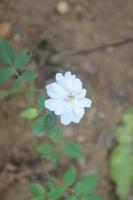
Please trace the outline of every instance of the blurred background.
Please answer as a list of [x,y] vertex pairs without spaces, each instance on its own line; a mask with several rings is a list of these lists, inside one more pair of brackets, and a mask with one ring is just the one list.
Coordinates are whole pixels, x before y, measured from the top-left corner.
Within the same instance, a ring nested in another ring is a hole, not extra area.
[[[100,182],[97,192],[103,195],[106,200],[118,200],[115,190],[115,185],[112,181],[109,175],[109,158],[112,151],[116,144],[116,139],[114,135],[115,129],[121,121],[124,111],[132,106],[133,95],[132,91],[133,77],[133,42],[125,42],[125,44],[117,46],[113,45],[108,48],[93,51],[93,52],[86,51],[86,49],[94,48],[133,38],[133,0],[113,0],[109,1],[105,0],[11,0],[0,0],[0,36],[9,39],[17,50],[25,48],[30,50],[33,54],[32,60],[27,67],[39,71],[38,87],[44,87],[44,83],[46,83],[53,80],[55,73],[60,72],[71,71],[75,73],[82,79],[84,86],[88,91],[88,96],[93,100],[93,104],[92,108],[87,110],[85,116],[79,124],[63,127],[65,136],[77,140],[83,147],[86,154],[85,158],[76,162],[76,165],[81,175],[98,171],[100,175]],[[1,100],[0,106],[0,200],[29,200],[29,194],[26,187],[29,182],[34,179],[43,181],[43,169],[40,164],[38,157],[34,152],[30,127],[26,122],[19,117],[20,111],[25,107],[26,103],[22,95],[17,95]],[[48,168],[51,174],[59,175],[59,171],[53,166],[46,164],[46,168]],[[65,158],[62,158],[62,166],[65,168],[69,161]],[[132,191],[125,200],[133,200]]]

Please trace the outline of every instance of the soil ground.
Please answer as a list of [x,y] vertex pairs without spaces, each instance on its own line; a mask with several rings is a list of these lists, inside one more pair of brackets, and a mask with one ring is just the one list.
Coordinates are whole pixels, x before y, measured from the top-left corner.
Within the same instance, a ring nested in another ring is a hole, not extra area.
[[[110,1],[104,0],[71,0],[65,1],[68,7],[66,13],[59,9],[59,1],[55,0],[0,0],[0,36],[9,38],[17,49],[29,48],[33,53],[33,59],[28,68],[34,68],[40,72],[40,77],[39,84],[43,87],[44,83],[51,80],[58,71],[63,72],[70,70],[77,74],[83,81],[85,89],[87,88],[89,97],[93,100],[93,104],[92,108],[87,110],[86,114],[80,124],[64,127],[64,133],[67,137],[71,137],[78,141],[84,147],[86,154],[86,159],[77,161],[77,166],[81,174],[86,174],[94,171],[98,171],[100,175],[100,182],[98,192],[102,194],[106,200],[119,200],[115,193],[115,186],[111,181],[109,175],[109,164],[108,162],[110,153],[115,144],[113,133],[115,128],[120,121],[121,117],[123,111],[132,104],[133,95],[132,90],[133,78],[133,43],[129,43],[121,46],[108,48],[103,51],[99,51],[89,54],[70,55],[71,53],[81,49],[91,48],[115,42],[133,37],[133,0],[114,0]],[[16,96],[7,98],[1,102],[0,109],[1,113],[0,122],[1,131],[0,132],[0,200],[26,200],[30,199],[26,186],[31,179],[42,179],[42,169],[37,155],[33,151],[33,143],[30,129],[27,123],[19,117],[19,113],[25,107],[25,102],[22,96]],[[54,173],[54,169],[49,169]],[[67,162],[65,159],[64,166]]]

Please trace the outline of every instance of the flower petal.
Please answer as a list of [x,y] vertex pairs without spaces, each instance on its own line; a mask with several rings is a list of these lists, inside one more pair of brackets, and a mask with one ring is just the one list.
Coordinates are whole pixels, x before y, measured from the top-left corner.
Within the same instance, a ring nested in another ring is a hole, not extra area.
[[79,100],[81,98],[85,98],[87,92],[86,89],[82,89],[81,93],[78,95]]
[[77,77],[73,82],[71,90],[72,90],[73,95],[79,95],[80,92],[81,94],[82,88],[82,83]]
[[54,82],[55,83],[52,83],[46,86],[46,88],[48,95],[52,98],[56,98],[56,99],[64,97],[67,95],[67,91],[61,87],[58,83]]
[[72,122],[77,123],[79,123],[82,117],[77,115],[73,115],[72,120]]
[[87,107],[87,108],[91,107],[92,101],[90,99],[86,98],[82,98],[82,99],[75,100],[77,101],[75,102],[77,106],[81,107],[84,108],[82,107]]
[[74,113],[77,115],[82,117],[85,113],[85,112],[84,108],[80,107],[76,105],[74,107]]
[[59,115],[63,113],[64,111],[64,102],[60,100],[56,99],[49,99],[45,101],[45,107],[51,111],[54,111],[56,115]]
[[65,84],[67,91],[68,89],[70,93],[71,92],[72,94],[72,89],[75,79],[76,81],[75,75],[72,75],[71,72],[66,72],[64,78],[65,76]]
[[65,73],[64,77],[66,78],[72,76],[71,72],[69,71]]
[[57,73],[55,79],[56,77],[56,82],[61,86],[64,88],[65,88],[65,80],[64,76],[60,73]]
[[69,113],[67,112],[63,114],[62,114],[60,119],[62,124],[67,125],[71,123],[72,119],[72,113],[70,111]]
[[68,112],[72,112],[73,108],[73,103],[72,103],[68,101],[69,102],[65,102],[65,110]]

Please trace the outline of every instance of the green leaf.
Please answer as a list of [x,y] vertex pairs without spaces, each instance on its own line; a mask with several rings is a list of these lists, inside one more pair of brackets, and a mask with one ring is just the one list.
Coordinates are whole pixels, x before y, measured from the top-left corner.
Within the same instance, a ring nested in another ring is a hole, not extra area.
[[73,185],[76,179],[76,177],[77,173],[75,168],[73,167],[71,168],[65,172],[65,173],[63,178],[65,186],[68,186],[66,187]]
[[22,79],[30,81],[30,80],[34,80],[38,75],[36,72],[32,71],[26,71],[24,72],[23,72],[21,76],[22,78]]
[[44,109],[44,105],[45,97],[44,95],[40,95],[38,99],[37,106],[38,111],[40,112]]
[[128,144],[131,143],[132,145],[133,141],[133,123],[132,126],[129,126],[128,124],[124,124],[120,126],[116,129],[115,133],[116,135],[115,134],[118,143]]
[[93,175],[85,176],[80,179],[76,184],[74,189],[76,193],[84,195],[91,193],[92,193],[97,186],[98,182],[98,175],[96,174]]
[[70,195],[72,196],[69,196],[65,199],[68,200],[78,200],[76,196],[74,195]]
[[80,146],[80,145],[74,142],[70,141],[68,143],[67,141],[64,145],[64,152],[69,156],[72,158],[76,158],[77,159],[83,157],[83,151]]
[[114,149],[111,156],[110,161],[110,173],[113,180],[114,181],[116,182],[116,191],[118,195],[121,199],[124,199],[128,194],[130,190],[131,186],[133,182],[133,156],[132,145],[125,144],[121,144],[114,148]]
[[94,195],[88,195],[86,196],[85,196],[81,199],[84,200],[104,200],[103,197]]
[[45,190],[44,189],[40,184],[36,183],[33,183],[28,186],[29,190],[32,194],[35,199],[38,200],[44,200],[45,194]]
[[50,199],[54,199],[54,200],[58,199],[63,195],[65,190],[64,189],[63,187],[56,186],[55,185],[53,189],[52,187],[52,189],[49,193],[48,195]]
[[133,123],[132,124],[133,112],[133,107],[129,107],[123,114],[122,118],[123,122],[125,122],[127,124],[132,125]]
[[54,127],[56,123],[57,119],[55,114],[53,113],[55,112],[51,112],[51,113],[47,115],[45,119],[45,123],[46,127],[48,130]]
[[21,68],[27,65],[31,58],[31,53],[30,55],[27,51],[23,51],[19,53],[18,53],[15,58],[15,60],[13,66],[15,68]]
[[38,115],[37,109],[35,108],[29,108],[25,110],[21,113],[21,116],[26,119],[33,119],[37,117]]
[[4,39],[0,39],[0,60],[7,64],[12,65],[14,62],[15,56],[15,52],[13,48],[10,43],[6,40]]
[[59,128],[55,127],[51,129],[48,131],[48,136],[53,142],[58,143],[63,141],[63,134],[61,130]]
[[118,126],[115,131],[115,135],[118,143],[128,144],[132,144],[133,142],[133,121],[132,123],[133,119],[133,110],[131,106],[130,110],[128,110],[124,113],[122,119],[123,117],[123,123]]
[[45,118],[43,117],[41,117],[37,119],[34,123],[32,127],[32,129],[33,135],[41,137],[40,136],[46,135],[44,134],[46,133],[45,130],[46,132],[45,125]]
[[36,151],[42,155],[42,157],[43,157],[48,160],[50,160],[54,162],[58,161],[59,157],[59,155],[57,151],[54,147],[49,144],[41,144],[43,145],[39,145],[36,150],[38,150]]
[[13,68],[6,68],[1,70],[0,71],[0,84],[2,84],[6,81],[11,77],[13,72],[12,69]]

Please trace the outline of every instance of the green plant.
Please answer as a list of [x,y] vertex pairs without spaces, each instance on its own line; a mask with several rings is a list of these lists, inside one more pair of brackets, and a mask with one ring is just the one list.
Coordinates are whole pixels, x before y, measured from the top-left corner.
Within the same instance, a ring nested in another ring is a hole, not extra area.
[[[62,130],[58,127],[57,118],[54,112],[49,111],[44,108],[45,95],[43,90],[36,88],[35,80],[38,76],[37,72],[25,69],[27,65],[31,58],[31,54],[26,51],[24,51],[17,53],[12,46],[8,41],[4,39],[0,39],[0,59],[2,63],[8,65],[0,71],[0,84],[4,83],[10,79],[12,80],[12,84],[11,88],[4,90],[0,92],[1,98],[18,93],[24,93],[27,101],[27,108],[21,112],[20,116],[27,120],[30,120],[32,125],[32,132],[34,137],[46,137],[50,140],[45,140],[40,144],[36,145],[36,150],[39,154],[43,160],[50,162],[54,165],[58,165],[60,161],[60,154],[62,151],[68,156],[72,159],[78,159],[83,157],[83,151],[80,145],[73,141],[66,141],[63,135]],[[77,172],[76,167],[72,166],[67,170],[66,170],[62,176],[61,181],[58,177],[54,177],[49,174],[48,171],[46,172],[47,176],[47,182],[45,186],[43,186],[36,182],[32,183],[28,186],[29,190],[32,194],[34,200],[54,200],[64,198],[67,200],[102,200],[102,197],[97,196],[93,193],[98,183],[98,175],[96,174],[86,176],[81,178],[77,177]],[[38,98],[36,101],[36,96]]]
[[113,150],[110,159],[110,172],[112,180],[116,183],[116,192],[121,199],[124,199],[128,194],[130,190],[133,183],[133,108],[131,107],[125,112],[124,113],[122,119],[122,123],[116,128],[115,133],[115,137],[117,141],[117,145],[116,146]]

